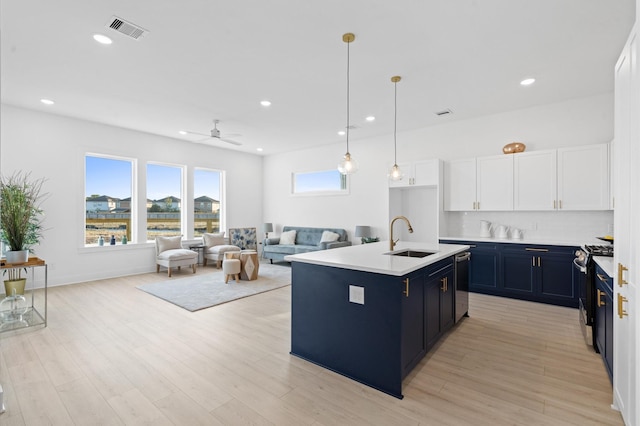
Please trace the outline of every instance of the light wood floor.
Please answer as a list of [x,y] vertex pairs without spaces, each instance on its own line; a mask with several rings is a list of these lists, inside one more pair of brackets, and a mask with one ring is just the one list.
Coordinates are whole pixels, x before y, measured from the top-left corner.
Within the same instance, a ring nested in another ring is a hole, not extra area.
[[[4,386],[7,411],[0,416],[0,425],[135,425],[142,424],[165,425],[526,425],[622,425],[620,414],[610,409],[613,392],[600,357],[584,346],[576,310],[473,294],[470,298],[470,316],[457,325],[404,381],[404,400],[399,400],[290,355],[290,286],[192,313],[136,289],[137,284],[167,279],[165,274],[148,274],[49,289],[49,327],[0,335],[0,383]],[[198,269],[198,273],[222,273],[210,267]],[[173,280],[190,274],[187,270],[175,274]]]

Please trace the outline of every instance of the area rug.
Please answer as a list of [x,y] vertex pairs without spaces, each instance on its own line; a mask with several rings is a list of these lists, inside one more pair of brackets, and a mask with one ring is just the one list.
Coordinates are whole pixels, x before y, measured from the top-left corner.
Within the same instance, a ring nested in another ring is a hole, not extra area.
[[222,270],[216,270],[212,273],[191,276],[186,278],[170,279],[159,282],[139,285],[138,289],[188,310],[192,312],[225,303],[242,298],[290,285],[291,281],[291,270],[289,266],[266,264],[261,263],[257,280],[248,281],[242,280],[236,281],[231,279],[225,284]]

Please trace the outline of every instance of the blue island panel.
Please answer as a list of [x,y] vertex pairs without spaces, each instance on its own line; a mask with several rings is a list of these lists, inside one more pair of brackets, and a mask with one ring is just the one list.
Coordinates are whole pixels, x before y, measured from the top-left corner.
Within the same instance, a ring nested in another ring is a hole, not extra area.
[[[401,277],[391,276],[298,262],[292,262],[291,354],[312,362],[396,397],[402,399],[401,332],[401,301],[403,286]],[[364,304],[349,302],[349,285],[364,287]]]

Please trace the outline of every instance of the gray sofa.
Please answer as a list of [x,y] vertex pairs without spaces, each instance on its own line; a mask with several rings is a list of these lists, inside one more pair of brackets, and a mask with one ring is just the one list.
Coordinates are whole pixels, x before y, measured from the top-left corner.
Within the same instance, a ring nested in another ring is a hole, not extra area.
[[[272,261],[284,261],[284,257],[288,255],[342,247],[351,245],[346,230],[337,228],[320,228],[302,227],[284,226],[282,232],[286,232],[292,230],[296,230],[295,244],[280,244],[280,237],[269,238],[264,241],[263,253],[263,257]],[[320,242],[324,231],[330,231],[339,234],[339,240],[332,242]]]

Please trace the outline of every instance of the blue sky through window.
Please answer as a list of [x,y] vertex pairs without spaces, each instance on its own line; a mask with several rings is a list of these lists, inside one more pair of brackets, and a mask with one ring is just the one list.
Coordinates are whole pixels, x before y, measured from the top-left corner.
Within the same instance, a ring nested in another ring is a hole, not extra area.
[[85,194],[87,198],[93,195],[104,195],[122,199],[131,197],[132,189],[132,165],[131,161],[91,156],[85,156],[86,175],[85,184]]
[[342,191],[346,189],[346,180],[337,169],[315,172],[295,173],[294,176],[295,181],[294,183],[295,193],[326,191]]

